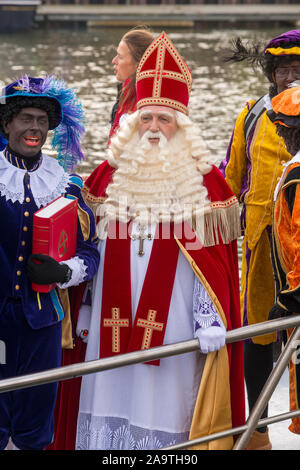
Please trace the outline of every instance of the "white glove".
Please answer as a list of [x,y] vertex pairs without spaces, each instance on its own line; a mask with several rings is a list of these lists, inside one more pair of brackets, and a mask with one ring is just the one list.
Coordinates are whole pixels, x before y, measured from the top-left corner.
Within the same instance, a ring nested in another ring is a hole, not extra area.
[[83,304],[80,308],[78,318],[76,329],[76,335],[81,338],[84,343],[88,343],[88,336],[90,324],[91,314],[91,306],[89,305],[85,305]]
[[205,354],[221,349],[225,345],[225,341],[226,329],[221,326],[212,326],[205,328],[198,328],[195,332],[195,337],[198,338],[201,352]]

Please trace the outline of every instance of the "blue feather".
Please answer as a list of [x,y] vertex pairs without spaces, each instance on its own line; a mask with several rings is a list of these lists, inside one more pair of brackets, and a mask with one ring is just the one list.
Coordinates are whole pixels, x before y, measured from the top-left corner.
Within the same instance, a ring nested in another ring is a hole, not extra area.
[[55,99],[60,103],[62,119],[58,127],[55,128],[53,138],[51,143],[53,148],[57,151],[57,159],[60,164],[66,171],[70,172],[85,158],[81,148],[81,141],[85,133],[85,129],[84,125],[85,121],[84,112],[81,103],[79,102],[74,89],[68,88],[63,80],[58,79],[52,75],[47,75],[41,82],[34,81],[27,74],[18,80],[18,86],[24,90],[18,91],[16,95],[27,95],[50,97]]

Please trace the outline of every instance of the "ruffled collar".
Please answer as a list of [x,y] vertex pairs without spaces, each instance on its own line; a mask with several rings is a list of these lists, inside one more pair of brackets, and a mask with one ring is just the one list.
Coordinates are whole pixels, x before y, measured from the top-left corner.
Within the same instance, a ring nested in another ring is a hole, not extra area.
[[69,183],[70,176],[63,169],[55,159],[45,154],[42,155],[38,168],[31,172],[13,165],[5,157],[4,152],[0,152],[0,194],[5,197],[7,201],[23,203],[24,199],[24,176],[28,173],[30,180],[30,186],[33,197],[37,206],[42,207],[49,203],[64,193]]

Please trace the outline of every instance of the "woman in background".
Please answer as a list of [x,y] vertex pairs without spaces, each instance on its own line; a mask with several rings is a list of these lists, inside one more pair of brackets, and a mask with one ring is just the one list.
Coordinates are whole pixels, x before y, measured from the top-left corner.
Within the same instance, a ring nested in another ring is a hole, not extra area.
[[[139,63],[145,51],[154,39],[154,35],[147,27],[137,27],[127,32],[122,38],[118,46],[116,55],[112,61],[114,68],[114,73],[118,81],[118,93],[116,102],[113,107],[111,117],[111,127],[109,136],[108,145],[112,136],[119,128],[120,119],[126,114],[130,114],[136,111],[136,71]],[[102,193],[102,186],[100,188],[100,180],[102,185],[103,181],[102,175],[104,170],[105,165],[100,164],[91,174],[86,180],[83,189],[83,195],[86,201],[94,211],[96,213],[97,206],[102,202],[102,198],[98,195]]]

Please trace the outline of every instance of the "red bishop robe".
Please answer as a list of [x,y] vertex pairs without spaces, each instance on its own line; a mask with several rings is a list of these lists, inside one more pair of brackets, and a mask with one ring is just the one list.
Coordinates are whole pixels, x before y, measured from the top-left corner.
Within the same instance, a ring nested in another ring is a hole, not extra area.
[[[211,171],[203,177],[211,203],[212,211],[207,224],[219,244],[190,251],[185,249],[181,240],[177,239],[179,247],[190,263],[191,267],[206,289],[228,331],[241,327],[239,291],[239,280],[237,250],[237,200],[218,169],[214,165]],[[244,424],[245,418],[243,351],[242,342],[236,342],[208,355],[206,361],[196,402],[190,432],[190,440],[226,429]],[[77,419],[79,403],[81,377],[60,382],[55,414],[55,439],[49,449],[58,450],[71,450],[75,449]],[[106,160],[92,173],[85,183],[84,191],[87,201],[98,204],[105,200],[107,186],[112,180],[114,170]],[[63,351],[63,366],[84,361],[86,345],[79,338],[74,338],[74,349]],[[197,446],[197,449],[217,449],[224,450],[232,448],[233,440],[228,437]],[[73,318],[75,330],[84,284],[73,291]],[[227,234],[224,234],[224,227],[227,227]]]

